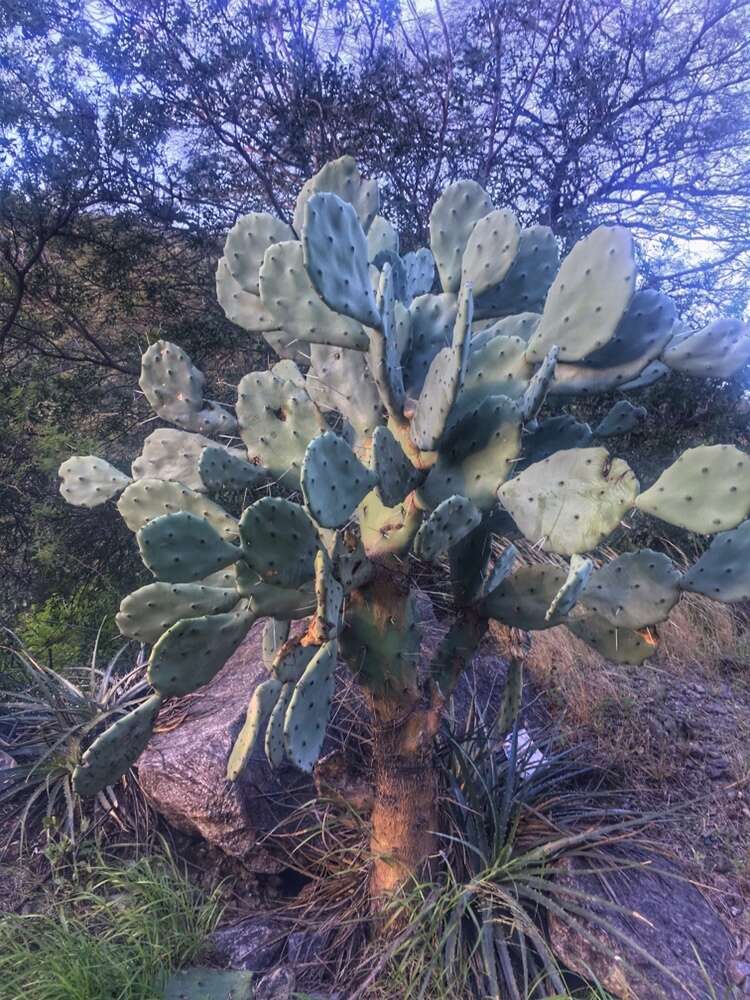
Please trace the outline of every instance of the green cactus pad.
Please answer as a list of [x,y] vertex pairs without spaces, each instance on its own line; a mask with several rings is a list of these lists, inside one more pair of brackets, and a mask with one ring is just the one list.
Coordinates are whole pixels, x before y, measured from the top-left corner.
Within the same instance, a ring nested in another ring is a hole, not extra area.
[[202,449],[198,464],[198,473],[205,489],[212,491],[218,491],[222,489],[238,490],[254,490],[269,482],[270,475],[263,467],[246,461],[224,448],[213,446]]
[[371,438],[376,427],[384,421],[384,412],[379,393],[369,369],[367,355],[362,352],[313,344],[311,348],[311,366],[307,374],[306,385],[308,394],[323,412],[331,411],[341,413],[352,427],[360,440]]
[[620,390],[625,391],[634,390],[650,386],[661,379],[670,374],[670,368],[662,362],[657,360],[650,363],[645,367],[639,375],[628,381],[620,383]]
[[239,646],[255,620],[255,614],[240,604],[234,611],[223,614],[206,616],[178,621],[161,637],[151,651],[148,674],[151,684],[164,695],[169,697],[187,694],[208,683],[218,672]]
[[435,264],[432,252],[427,248],[420,248],[419,250],[405,254],[402,258],[406,276],[407,303],[411,303],[415,297],[430,293],[434,284]]
[[556,346],[551,348],[539,368],[530,381],[519,401],[519,410],[524,421],[531,421],[535,419],[543,405],[555,372],[559,351]]
[[414,539],[413,549],[416,556],[425,561],[434,561],[477,527],[482,519],[481,513],[471,501],[461,496],[455,495],[448,498],[438,505],[420,527]]
[[289,490],[295,491],[300,488],[300,473],[305,451],[310,441],[326,428],[323,417],[304,389],[297,388],[292,382],[278,378],[270,372],[258,372],[245,375],[239,384],[237,410],[241,435],[251,460],[256,460],[277,480]]
[[481,523],[450,549],[448,556],[451,590],[457,607],[466,607],[474,603],[482,594],[490,568],[492,549],[492,533],[488,518],[483,517]]
[[279,649],[285,644],[289,636],[290,626],[289,620],[282,620],[271,618],[265,622],[262,635],[262,658],[266,668],[271,669]]
[[462,392],[456,408],[463,412],[469,408],[478,406],[488,395],[505,396],[511,399],[517,399],[523,396],[534,370],[525,358],[526,342],[519,337],[500,335],[491,338],[477,348],[473,339]]
[[354,207],[363,229],[368,231],[379,210],[379,192],[376,180],[363,180],[354,159],[350,156],[344,156],[327,163],[311,178],[305,182],[298,196],[294,213],[293,226],[298,235],[302,233],[305,217],[305,208],[309,199],[318,192],[331,192]]
[[108,786],[115,784],[135,763],[149,742],[162,700],[162,694],[156,693],[126,715],[118,719],[89,746],[73,774],[73,789],[79,796],[86,798],[93,797]]
[[470,236],[476,223],[491,212],[493,208],[490,198],[481,186],[472,180],[461,180],[446,187],[433,206],[429,219],[430,243],[443,291],[457,293],[461,284],[463,256]]
[[324,636],[326,640],[336,637],[339,633],[342,622],[342,614],[344,598],[344,590],[342,584],[333,577],[331,560],[323,549],[316,554],[315,569],[316,616],[316,627],[318,636]]
[[475,297],[496,293],[505,278],[519,251],[520,241],[520,227],[514,214],[507,210],[498,209],[490,212],[477,221],[471,231],[463,253],[462,262],[462,283],[471,283]]
[[164,1000],[251,1000],[254,994],[252,985],[253,973],[245,971],[222,970],[200,967],[194,967],[173,972],[167,981]]
[[357,517],[360,527],[362,544],[368,557],[375,558],[391,555],[401,555],[407,552],[421,522],[422,514],[413,501],[412,497],[407,497],[404,502],[393,507],[387,507],[382,504],[376,492],[372,491],[365,498],[357,510]]
[[681,574],[667,556],[648,549],[622,555],[605,565],[594,573],[582,598],[582,604],[590,611],[597,614],[616,626],[628,629],[640,629],[665,620],[678,600]]
[[227,318],[233,323],[250,332],[266,334],[276,331],[279,321],[258,295],[244,290],[231,274],[228,261],[223,257],[219,259],[215,276],[215,283],[217,299]]
[[566,579],[566,573],[556,565],[545,564],[519,567],[515,572],[489,591],[481,606],[482,613],[508,626],[531,631],[543,630],[560,623],[562,616],[555,614],[547,618],[547,612]]
[[260,736],[266,729],[268,721],[281,693],[282,683],[275,677],[270,677],[261,683],[254,691],[248,706],[243,726],[235,740],[227,764],[227,779],[234,782],[245,769]]
[[361,463],[347,443],[335,433],[329,431],[311,440],[303,461],[301,480],[302,490],[306,505],[318,524],[328,528],[338,528],[346,524],[359,504],[370,491],[376,482],[376,475]]
[[213,403],[204,403],[203,398],[204,375],[193,366],[187,354],[169,341],[159,340],[148,348],[142,357],[139,384],[152,408],[160,417],[191,432],[232,434],[236,428],[236,421],[228,411]]
[[292,682],[286,682],[283,686],[275,705],[268,720],[265,733],[265,754],[271,768],[275,770],[282,766],[286,759],[286,753],[284,735],[284,724],[287,711],[296,687]]
[[637,380],[648,366],[647,357],[609,368],[595,368],[586,364],[563,364],[558,362],[554,378],[549,391],[551,395],[590,395],[608,392],[614,389],[621,389]]
[[588,551],[600,544],[617,526],[624,515],[633,505],[638,491],[638,481],[626,462],[620,459],[612,459],[604,448],[578,448],[559,452],[529,467],[500,488],[499,497],[525,537],[546,551],[567,555]]
[[488,575],[483,591],[483,596],[489,596],[499,587],[510,574],[513,569],[519,554],[515,545],[509,543],[502,553],[497,557],[491,571]]
[[612,436],[632,432],[647,415],[646,409],[641,406],[635,406],[626,400],[621,400],[615,403],[595,429],[593,433],[600,437]]
[[[390,266],[392,278],[394,299],[404,304],[408,301],[407,294],[407,281],[405,268],[402,260],[397,253],[385,250],[379,253],[375,259],[374,265],[381,273],[381,277],[386,264]],[[382,307],[378,309],[382,313]],[[378,284],[381,282],[379,277]]]
[[133,479],[158,479],[180,483],[193,490],[201,492],[206,489],[199,471],[201,455],[205,448],[214,448],[218,451],[226,451],[210,439],[202,435],[172,428],[159,428],[146,437],[141,454],[132,463]]
[[264,583],[255,570],[251,569],[241,561],[238,565],[237,587],[239,592],[250,599],[250,607],[257,618],[269,616],[283,620],[294,620],[307,617],[315,610],[315,598],[312,580],[298,588],[288,588]]
[[203,494],[189,489],[181,484],[154,479],[142,479],[130,484],[121,495],[117,505],[120,513],[128,527],[133,531],[137,531],[155,518],[181,510],[206,519],[219,533],[224,539],[236,539],[239,535],[239,523],[217,504],[210,500]]
[[153,643],[178,620],[199,617],[230,611],[238,602],[240,596],[235,588],[216,588],[197,583],[176,584],[154,583],[141,588],[123,599],[116,621],[121,634],[145,643]]
[[369,327],[380,327],[380,317],[375,301],[369,274],[366,238],[355,209],[335,194],[326,192],[313,195],[307,202],[301,237],[307,273],[321,298],[335,312],[351,318]]
[[403,359],[404,380],[407,394],[413,398],[418,398],[432,362],[440,350],[450,344],[458,307],[456,295],[450,294],[431,295],[426,294],[414,299],[409,308],[411,324],[411,335],[408,349]]
[[373,437],[371,466],[376,479],[376,490],[381,501],[387,507],[393,507],[402,502],[409,493],[416,488],[422,477],[421,473],[414,467],[389,429],[383,425],[375,429]]
[[737,529],[717,534],[709,547],[700,558],[685,574],[681,582],[682,589],[703,594],[718,601],[730,603],[750,600],[750,521],[745,521]]
[[474,333],[472,337],[472,351],[477,350],[485,346],[488,342],[496,337],[513,337],[518,338],[526,344],[535,331],[541,319],[541,314],[532,312],[525,312],[496,320],[488,320],[473,325]]
[[281,220],[267,213],[258,213],[252,212],[239,218],[227,235],[224,247],[224,256],[231,274],[244,291],[259,295],[259,273],[266,250],[273,244],[295,239],[292,228]]
[[731,445],[713,445],[687,449],[659,478],[651,488],[640,494],[635,505],[640,509],[669,523],[698,533],[709,534],[731,530],[750,514],[750,456]]
[[319,546],[319,538],[313,522],[301,506],[284,499],[264,497],[245,509],[240,522],[240,535],[244,561],[259,574],[263,582],[284,588],[296,588],[313,578],[315,556]]
[[346,593],[367,583],[372,578],[374,567],[367,557],[359,532],[352,529],[336,532],[335,540],[331,556],[332,567],[335,578],[340,582]]
[[609,368],[619,366],[643,359],[649,362],[659,356],[671,337],[676,319],[676,309],[671,299],[663,293],[648,289],[636,292],[632,299],[611,340],[584,358],[586,364],[601,368]]
[[277,653],[271,665],[274,676],[284,684],[288,683],[295,684],[300,680],[313,656],[317,653],[319,646],[310,644],[302,645],[303,636],[297,636],[284,643]]
[[391,268],[386,264],[381,275],[377,297],[377,305],[382,318],[381,328],[370,330],[370,347],[368,357],[369,368],[383,404],[389,415],[399,422],[403,420],[405,393],[399,348],[397,338],[394,291]]
[[369,344],[368,337],[360,323],[328,307],[320,297],[306,270],[302,245],[294,240],[273,245],[266,253],[260,272],[261,299],[287,333],[302,342],[323,344],[366,351]]
[[185,511],[156,517],[137,531],[136,538],[143,562],[158,580],[173,583],[190,583],[198,580],[237,561],[242,556],[239,548],[227,542],[208,520]]
[[542,420],[535,429],[523,436],[523,452],[524,462],[528,464],[539,462],[558,451],[585,447],[593,437],[590,425],[578,421],[568,413]]
[[274,376],[283,381],[291,382],[297,388],[304,389],[306,382],[305,376],[300,369],[297,363],[291,359],[282,359],[271,366],[270,370]]
[[557,243],[551,228],[544,226],[534,226],[521,230],[517,255],[503,281],[496,287],[477,297],[475,303],[475,317],[478,319],[511,316],[524,313],[541,313],[548,293],[559,267],[559,253]]
[[567,578],[553,599],[544,616],[547,621],[567,615],[578,602],[589,580],[593,567],[591,560],[575,554],[571,556]]
[[208,575],[197,582],[207,587],[217,587],[220,589],[236,589],[236,569],[238,564],[235,564]]
[[568,620],[565,624],[570,631],[606,659],[618,663],[637,665],[655,653],[657,648],[656,638],[647,631],[643,633],[625,628],[616,627],[604,618],[594,614]]
[[560,348],[560,361],[577,362],[605,345],[613,338],[633,296],[635,278],[632,239],[628,231],[621,227],[600,226],[591,234],[576,244],[564,260],[547,296],[541,322],[528,344],[527,360],[540,363],[551,347],[557,344]]
[[487,628],[487,620],[478,621],[472,618],[464,618],[455,622],[440,642],[429,664],[430,677],[444,696],[449,696],[462,672],[469,667]]
[[482,511],[488,511],[496,504],[498,488],[512,472],[521,447],[521,414],[513,401],[502,396],[488,396],[475,409],[464,413],[449,429],[441,446],[438,458],[418,492],[419,501],[429,509],[433,509],[444,500],[455,494],[467,497]]
[[663,352],[662,359],[671,369],[698,377],[728,379],[744,368],[750,359],[750,325],[736,319],[720,319],[696,332],[672,341]]
[[333,639],[321,646],[309,663],[302,677],[296,686],[284,719],[284,740],[287,757],[299,769],[310,774],[318,758],[322,747],[334,692],[337,644]]
[[132,481],[129,477],[102,459],[92,456],[73,456],[61,464],[57,473],[61,477],[60,492],[64,499],[72,505],[90,508],[97,506],[112,498],[122,491]]
[[399,237],[397,231],[390,221],[380,215],[376,215],[373,219],[368,231],[367,236],[368,260],[374,262],[380,252],[387,251],[397,254],[399,253]]

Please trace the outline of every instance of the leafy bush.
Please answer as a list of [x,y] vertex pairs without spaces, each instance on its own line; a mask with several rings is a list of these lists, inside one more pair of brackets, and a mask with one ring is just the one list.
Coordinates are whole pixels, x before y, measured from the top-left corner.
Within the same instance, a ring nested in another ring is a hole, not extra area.
[[19,615],[16,626],[19,636],[31,654],[61,672],[84,660],[97,636],[97,631],[101,626],[100,647],[105,650],[111,647],[118,633],[113,620],[119,603],[116,590],[105,585],[94,588],[87,586],[78,589],[69,597],[56,594],[39,604],[35,604]]

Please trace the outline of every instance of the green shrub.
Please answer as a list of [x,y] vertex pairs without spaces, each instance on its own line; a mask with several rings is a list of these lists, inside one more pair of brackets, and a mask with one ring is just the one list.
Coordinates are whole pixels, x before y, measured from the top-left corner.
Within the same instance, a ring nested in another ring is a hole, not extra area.
[[107,583],[95,588],[88,586],[78,589],[69,597],[57,594],[38,604],[34,604],[18,616],[17,632],[31,654],[61,672],[87,661],[99,629],[103,625],[99,646],[104,650],[108,649],[119,635],[114,619],[119,603],[117,591]]

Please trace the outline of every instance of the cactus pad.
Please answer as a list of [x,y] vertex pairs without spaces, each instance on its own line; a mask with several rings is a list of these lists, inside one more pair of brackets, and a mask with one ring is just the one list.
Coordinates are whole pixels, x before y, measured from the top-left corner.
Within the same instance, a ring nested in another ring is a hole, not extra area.
[[398,233],[390,221],[381,215],[374,217],[367,233],[368,260],[374,262],[378,254],[383,251],[387,251],[397,254],[399,253],[399,238]]
[[333,548],[331,555],[332,567],[335,578],[340,582],[346,593],[365,584],[371,579],[374,569],[372,564],[367,557],[359,532],[352,529],[336,532]]
[[558,363],[550,390],[551,395],[589,395],[603,393],[630,385],[639,379],[649,365],[645,357],[622,365],[605,368],[598,368],[585,364],[564,364]]
[[203,448],[198,463],[198,472],[205,489],[212,491],[218,491],[224,488],[237,491],[257,489],[269,481],[269,473],[261,466],[246,461],[226,449],[214,446]]
[[562,616],[554,613],[547,619],[547,612],[566,580],[566,573],[556,565],[545,565],[522,566],[489,591],[481,606],[481,612],[507,626],[534,631],[552,627],[561,621]]
[[227,235],[224,247],[224,257],[231,274],[244,291],[259,295],[259,272],[266,251],[272,244],[294,240],[294,233],[289,225],[269,214],[252,212],[239,218]]
[[301,479],[302,489],[306,504],[317,523],[324,527],[335,528],[345,525],[359,504],[370,491],[376,482],[375,474],[361,463],[347,443],[335,433],[328,431],[312,440],[308,446],[303,462]]
[[470,180],[461,180],[446,187],[432,208],[429,223],[431,249],[436,263],[442,287],[445,292],[458,292],[461,282],[463,258],[467,243],[476,223],[491,212],[493,207],[490,198],[480,185]]
[[206,684],[214,677],[241,643],[255,620],[254,614],[241,605],[232,612],[178,621],[161,637],[152,650],[149,662],[148,677],[153,686],[165,696],[179,696],[189,693]]
[[503,396],[513,399],[523,396],[534,369],[525,359],[526,342],[519,337],[500,335],[491,338],[476,347],[476,339],[472,341],[472,349],[469,356],[464,384],[458,406],[461,411],[479,405],[488,395]]
[[586,364],[602,368],[618,366],[642,359],[648,362],[658,357],[671,338],[676,318],[676,309],[671,299],[663,293],[648,289],[635,293],[611,340],[584,358]]
[[559,350],[555,345],[549,351],[539,368],[530,381],[519,401],[519,410],[524,421],[534,420],[542,407],[554,376]]
[[274,676],[284,684],[288,683],[295,684],[299,681],[311,659],[316,654],[319,646],[310,644],[302,645],[303,636],[297,636],[284,643],[277,653],[271,665]]
[[636,506],[642,511],[652,514],[669,523],[698,533],[712,534],[733,529],[750,514],[750,456],[731,445],[713,445],[688,449],[662,474],[653,486],[638,496]]
[[247,565],[240,561],[238,566],[237,587],[239,592],[250,599],[251,610],[258,618],[269,616],[283,620],[294,620],[307,617],[315,610],[315,598],[312,580],[298,588],[288,588],[264,583],[258,576],[255,570],[242,568]]
[[612,436],[632,432],[647,415],[646,409],[641,406],[635,406],[626,400],[621,400],[615,403],[595,429],[593,433],[600,437]]
[[406,276],[407,303],[411,303],[414,298],[431,292],[434,281],[435,269],[435,262],[431,250],[423,247],[416,251],[405,254],[402,258]]
[[93,797],[108,786],[117,782],[137,760],[149,742],[157,715],[162,702],[162,695],[157,693],[147,699],[135,709],[112,724],[87,749],[73,775],[73,788],[78,795],[85,798]]
[[344,156],[327,163],[311,178],[303,185],[296,202],[293,224],[298,235],[302,233],[305,217],[305,208],[309,199],[317,192],[331,192],[354,207],[362,227],[367,232],[379,211],[379,192],[376,180],[363,180],[354,159],[350,156]]
[[355,209],[335,194],[328,192],[314,194],[307,202],[301,237],[305,264],[308,275],[323,301],[335,312],[351,318],[369,327],[380,327],[380,317],[375,302],[369,274],[366,238]]
[[365,440],[373,436],[374,429],[384,421],[384,413],[379,392],[371,376],[366,353],[362,352],[313,344],[310,351],[311,365],[306,377],[306,386],[309,396],[323,412],[332,411],[341,413],[353,428],[358,438]]
[[381,501],[386,507],[393,507],[402,502],[405,498],[417,485],[421,479],[421,474],[412,464],[389,429],[384,426],[378,426],[373,436],[371,465],[376,479],[376,490]]
[[650,363],[642,370],[640,374],[629,380],[620,384],[620,388],[625,391],[648,387],[666,376],[670,374],[670,369],[662,362],[657,360]]
[[183,511],[155,518],[138,530],[136,537],[143,562],[157,579],[171,583],[189,583],[200,579],[237,561],[241,556],[240,549],[226,541],[207,519]]
[[225,450],[203,435],[172,428],[159,428],[146,437],[141,454],[132,463],[133,479],[158,479],[181,483],[188,488],[200,492],[206,489],[199,471],[199,466],[202,452],[205,448],[214,448],[218,451]]
[[285,499],[264,497],[244,510],[240,523],[240,533],[244,561],[257,572],[265,583],[284,588],[294,588],[312,579],[314,575],[314,562],[319,543],[318,535],[313,523],[302,507]]
[[475,316],[479,319],[490,317],[502,317],[525,313],[541,313],[548,293],[559,267],[559,253],[557,243],[551,229],[545,226],[534,226],[521,230],[517,254],[503,281],[496,287],[477,297],[475,305]]
[[207,433],[217,433],[232,434],[236,427],[236,421],[230,413],[217,405],[208,403],[204,407],[203,394],[204,375],[193,366],[187,354],[169,341],[159,340],[148,348],[142,357],[139,384],[152,408],[162,418],[186,430]]
[[579,618],[575,618],[565,623],[570,631],[606,659],[618,663],[637,665],[655,653],[657,648],[656,637],[647,630],[642,632],[614,626],[606,619],[595,614],[590,614]]
[[491,595],[503,582],[511,573],[519,554],[515,545],[509,543],[502,553],[497,558],[491,571],[488,575],[483,591],[484,596]]
[[426,294],[414,299],[409,308],[411,331],[409,347],[403,359],[404,379],[407,394],[416,398],[421,391],[431,363],[440,350],[450,344],[458,308],[456,296],[451,294],[430,295]]
[[520,228],[514,214],[507,210],[494,210],[477,221],[472,229],[465,247],[462,260],[462,283],[471,282],[475,296],[496,293],[507,274],[519,251],[520,237]]
[[594,573],[582,598],[582,604],[591,611],[617,626],[630,629],[639,629],[666,620],[671,610],[678,600],[681,574],[667,556],[648,549],[622,555],[605,565]]
[[265,335],[278,327],[279,321],[257,294],[245,291],[232,275],[227,259],[223,257],[218,261],[215,279],[217,299],[226,316],[229,320],[247,331],[261,333]]
[[61,478],[60,493],[69,504],[90,508],[97,506],[121,492],[132,481],[129,477],[105,461],[94,456],[74,456],[61,464],[58,474]]
[[393,507],[385,507],[381,502],[376,492],[372,491],[365,498],[357,511],[362,543],[367,555],[373,558],[404,554],[408,550],[422,520],[422,511],[418,509],[411,496],[407,497],[404,502]]
[[590,560],[575,554],[571,556],[567,578],[553,599],[545,615],[545,620],[551,620],[568,614],[578,602],[587,584],[593,568],[593,564]]
[[560,346],[560,361],[577,362],[605,345],[613,338],[633,296],[635,278],[632,239],[628,231],[620,227],[601,226],[576,244],[561,265],[559,272],[548,293],[541,321],[528,346],[527,357],[530,362],[541,362],[551,346]]
[[603,447],[561,451],[529,467],[500,488],[498,496],[526,538],[533,543],[539,543],[543,550],[568,555],[592,550],[611,533],[634,503],[638,490],[638,481],[629,466],[621,459],[612,459]]
[[246,971],[222,970],[200,967],[194,967],[173,972],[167,982],[163,1000],[252,1000],[254,993],[252,985],[253,974]]
[[391,267],[386,264],[380,278],[377,299],[377,305],[382,317],[381,328],[370,330],[370,346],[368,358],[368,365],[383,404],[390,415],[397,421],[402,421],[405,398],[405,393],[399,348],[397,337],[394,290]]
[[154,479],[142,479],[132,483],[125,489],[117,504],[120,513],[128,527],[133,531],[137,531],[155,518],[181,510],[206,519],[219,533],[224,539],[236,539],[239,535],[239,523],[221,507],[202,494],[189,489],[181,484]]
[[344,590],[342,584],[334,578],[330,559],[324,550],[320,550],[316,556],[315,569],[316,615],[315,632],[320,642],[336,637],[339,633],[342,622],[342,614],[344,598]]
[[535,331],[541,319],[541,314],[533,312],[524,312],[497,320],[488,320],[474,324],[474,334],[472,338],[472,350],[479,349],[495,337],[517,337],[526,344]]
[[226,612],[231,610],[239,601],[239,593],[232,587],[209,587],[199,583],[170,584],[164,583],[154,583],[141,588],[123,599],[115,621],[122,634],[143,643],[154,643],[168,629],[179,620]]
[[282,766],[286,758],[284,735],[284,724],[287,711],[296,686],[290,682],[286,682],[283,686],[266,725],[265,738],[265,754],[271,768],[276,769]]
[[256,460],[287,488],[291,490],[299,489],[301,467],[307,444],[325,428],[325,421],[305,390],[297,387],[292,382],[278,378],[269,371],[247,374],[239,383],[237,410],[241,434],[251,460]]
[[262,635],[262,658],[266,668],[271,669],[277,654],[289,637],[290,621],[271,618],[265,622]]
[[541,461],[558,451],[585,447],[593,437],[589,424],[580,422],[568,414],[564,414],[541,421],[533,432],[527,433],[523,439],[523,451],[524,461],[530,464]]
[[691,375],[706,378],[729,379],[744,367],[750,359],[750,325],[736,319],[718,319],[699,331],[672,341],[663,352],[662,359],[670,368]]
[[227,764],[227,779],[234,782],[244,770],[261,734],[265,731],[268,721],[281,693],[282,683],[274,676],[262,682],[254,691],[248,706],[243,726],[235,740]]
[[750,521],[744,521],[737,529],[717,534],[709,547],[700,558],[685,574],[681,582],[682,589],[703,594],[716,600],[727,602],[746,601],[750,599]]
[[414,539],[414,553],[420,560],[433,561],[440,555],[446,552],[478,526],[482,518],[481,513],[471,501],[461,496],[455,495],[448,498],[438,505],[426,521],[422,523]]
[[288,758],[300,770],[310,773],[319,756],[322,747],[334,692],[337,644],[333,639],[321,646],[309,663],[295,689],[286,713],[284,724],[284,742]]

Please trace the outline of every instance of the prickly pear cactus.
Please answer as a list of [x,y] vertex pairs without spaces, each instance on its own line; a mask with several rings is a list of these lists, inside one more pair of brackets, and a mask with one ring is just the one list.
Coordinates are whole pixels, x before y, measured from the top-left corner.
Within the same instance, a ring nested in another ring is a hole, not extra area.
[[[655,652],[659,629],[685,589],[726,602],[750,596],[750,455],[719,443],[688,450],[646,490],[616,451],[622,435],[646,433],[648,413],[627,397],[674,370],[695,376],[731,379],[750,360],[750,328],[737,320],[720,320],[694,333],[678,322],[674,305],[662,292],[639,288],[632,239],[623,227],[599,227],[562,259],[553,231],[541,226],[525,228],[471,179],[450,184],[429,217],[430,246],[404,251],[396,229],[380,212],[377,182],[363,178],[351,157],[329,163],[302,187],[291,226],[264,213],[249,213],[232,226],[217,271],[217,293],[226,315],[252,336],[263,337],[283,358],[268,372],[250,372],[239,382],[235,409],[204,399],[205,379],[180,347],[160,340],[143,355],[140,386],[158,416],[174,427],[156,427],[132,465],[132,476],[93,456],[66,458],[60,469],[62,495],[72,504],[91,508],[119,496],[118,509],[136,537],[150,580],[123,601],[117,621],[124,635],[151,647],[149,674],[154,696],[93,741],[76,775],[77,791],[91,796],[118,779],[146,746],[163,698],[186,694],[209,682],[259,619],[264,619],[263,656],[269,678],[256,690],[226,768],[230,780],[239,777],[253,753],[311,771],[323,747],[341,658],[385,720],[425,704],[443,705],[492,618],[509,628],[531,631],[562,626],[612,660],[636,664]],[[642,550],[604,559],[599,549],[635,510],[714,539],[695,565],[683,572],[664,553]],[[453,597],[453,624],[425,670],[421,668],[419,606],[429,590]],[[590,428],[565,410],[571,397],[622,392]],[[227,512],[217,500],[228,492],[243,497],[242,511]],[[450,585],[422,586],[422,599],[413,584],[444,576]]]

